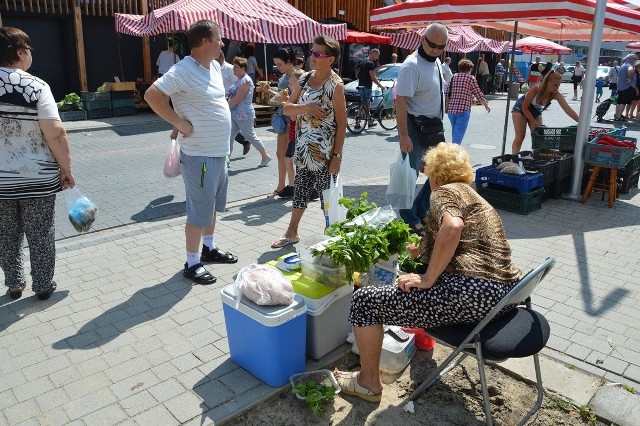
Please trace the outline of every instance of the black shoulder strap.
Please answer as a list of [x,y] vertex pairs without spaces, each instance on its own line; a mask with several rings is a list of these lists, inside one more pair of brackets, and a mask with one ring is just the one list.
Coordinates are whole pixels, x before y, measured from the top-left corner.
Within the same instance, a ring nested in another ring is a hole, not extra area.
[[437,58],[435,63],[438,69],[438,73],[440,86],[441,108],[441,120],[444,119],[444,97],[442,77],[442,73],[441,66],[439,63],[439,58],[438,60]]

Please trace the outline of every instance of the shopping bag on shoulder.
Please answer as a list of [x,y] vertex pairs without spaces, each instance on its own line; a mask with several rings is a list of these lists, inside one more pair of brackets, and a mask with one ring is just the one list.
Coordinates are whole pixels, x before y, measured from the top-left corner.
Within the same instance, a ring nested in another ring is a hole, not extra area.
[[339,200],[343,197],[343,192],[342,181],[339,173],[330,183],[330,187],[322,192],[324,205],[326,227],[334,223],[345,221],[346,217],[347,209],[343,206],[339,204]]
[[176,139],[172,139],[171,145],[167,154],[165,161],[163,172],[165,177],[170,178],[178,177],[181,173],[180,168],[180,149]]
[[68,208],[68,218],[75,229],[80,233],[87,232],[90,228],[95,219],[98,209],[96,205],[85,196],[75,187],[64,190],[64,192]]
[[393,207],[399,209],[411,209],[415,195],[415,190],[417,178],[417,172],[411,168],[408,154],[404,154],[401,152],[397,160],[391,167],[389,184],[386,192],[387,202]]

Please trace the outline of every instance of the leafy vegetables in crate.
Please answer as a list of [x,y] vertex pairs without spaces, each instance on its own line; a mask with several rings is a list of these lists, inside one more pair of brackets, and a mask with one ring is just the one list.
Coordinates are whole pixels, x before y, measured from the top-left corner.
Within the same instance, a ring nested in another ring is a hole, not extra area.
[[76,111],[83,111],[83,106],[81,98],[75,93],[70,93],[65,96],[65,98],[57,103],[58,110],[61,112]]
[[345,197],[338,201],[348,209],[346,221],[333,224],[326,230],[326,235],[342,237],[333,242],[328,243],[323,251],[313,250],[312,255],[317,256],[323,256],[331,259],[336,266],[345,265],[346,279],[350,280],[354,272],[365,272],[380,259],[388,261],[392,254],[403,253],[406,249],[406,244],[410,239],[410,227],[400,220],[393,220],[380,229],[370,226],[353,226],[348,228],[344,225],[360,215],[376,208],[376,204],[367,200],[368,193],[364,192],[359,200]]
[[293,388],[292,393],[300,395],[301,397],[305,397],[309,409],[315,416],[319,416],[322,411],[322,402],[325,400],[334,400],[336,389],[334,385],[327,385],[319,384],[314,380],[310,380],[305,382],[300,383]]

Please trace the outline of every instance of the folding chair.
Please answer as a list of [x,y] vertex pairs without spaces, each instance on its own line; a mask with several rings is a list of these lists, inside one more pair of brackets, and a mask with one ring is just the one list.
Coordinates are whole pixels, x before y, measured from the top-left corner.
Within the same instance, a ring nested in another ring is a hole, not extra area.
[[[524,425],[531,416],[536,413],[542,404],[544,390],[542,383],[538,354],[547,343],[550,332],[549,324],[542,314],[532,310],[530,296],[534,289],[555,264],[555,259],[549,257],[539,266],[525,275],[507,295],[477,324],[463,324],[444,326],[424,330],[438,342],[454,349],[452,353],[410,396],[410,400],[414,400],[470,355],[477,359],[482,392],[486,424],[491,426],[493,422],[484,368],[485,362],[490,363],[502,362],[509,358],[521,358],[533,356],[536,375],[536,383],[538,394],[536,405],[520,420],[519,425]],[[497,314],[508,305],[522,305],[526,307],[517,306],[497,318]]]

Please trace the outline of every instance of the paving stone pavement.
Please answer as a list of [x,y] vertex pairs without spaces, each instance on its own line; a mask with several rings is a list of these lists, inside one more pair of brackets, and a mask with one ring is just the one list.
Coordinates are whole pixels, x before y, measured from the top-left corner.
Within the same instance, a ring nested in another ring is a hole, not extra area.
[[[56,275],[59,290],[46,302],[37,301],[28,289],[21,300],[12,301],[6,294],[0,300],[0,425],[61,424],[87,425],[104,424],[217,424],[275,392],[231,361],[219,292],[245,264],[273,260],[287,250],[270,250],[269,245],[287,226],[291,203],[264,199],[272,184],[275,169],[240,172],[251,158],[234,161],[239,175],[231,177],[236,193],[220,218],[215,240],[224,249],[231,250],[241,258],[238,264],[210,267],[219,280],[212,286],[192,286],[179,274],[183,258],[183,221],[179,209],[144,220],[132,220],[130,213],[158,198],[172,196],[178,204],[183,193],[180,180],[166,180],[160,173],[166,145],[166,127],[152,120],[132,131],[130,126],[72,133],[79,186],[84,182],[101,209],[98,220],[110,223],[95,233],[59,235]],[[640,374],[640,314],[636,308],[640,299],[640,263],[635,255],[640,249],[639,189],[620,197],[611,210],[595,195],[586,205],[564,200],[547,200],[542,209],[526,216],[501,211],[516,263],[526,271],[551,255],[558,263],[534,293],[534,305],[551,321],[552,335],[545,353],[564,363],[574,365],[609,380],[639,386]],[[388,166],[397,156],[397,138],[379,133],[349,139],[345,153],[345,195],[356,196],[365,190],[374,201],[384,203]],[[485,164],[498,153],[502,119],[484,120],[481,109],[474,109],[466,141],[477,165]],[[301,224],[301,235],[312,235],[322,229],[323,219],[317,203],[312,203]],[[551,108],[548,123],[570,124]],[[93,156],[106,164],[85,164]],[[492,100],[494,112],[500,111],[500,100]],[[111,180],[97,190],[99,180]],[[121,201],[127,198],[138,200],[127,205]],[[63,230],[64,216],[57,226]]]

